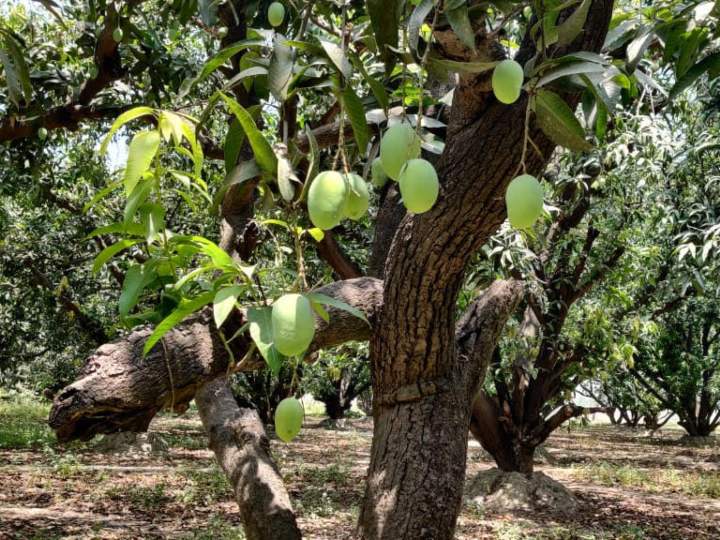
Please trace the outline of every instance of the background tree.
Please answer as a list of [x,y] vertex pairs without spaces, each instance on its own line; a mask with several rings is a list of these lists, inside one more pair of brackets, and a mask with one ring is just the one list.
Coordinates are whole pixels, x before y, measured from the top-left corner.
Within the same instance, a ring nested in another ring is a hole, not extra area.
[[369,364],[366,352],[356,348],[342,347],[334,354],[322,354],[318,361],[309,366],[304,376],[304,387],[314,398],[325,405],[326,413],[332,420],[342,419],[350,409],[355,399],[371,387]]

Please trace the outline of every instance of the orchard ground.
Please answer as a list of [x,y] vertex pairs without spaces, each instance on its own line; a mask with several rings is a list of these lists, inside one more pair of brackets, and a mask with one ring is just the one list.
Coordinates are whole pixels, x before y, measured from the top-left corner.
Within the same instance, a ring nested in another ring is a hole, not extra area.
[[[108,538],[243,539],[236,504],[210,450],[194,408],[182,417],[162,415],[153,422],[150,430],[169,446],[166,451],[147,453],[103,451],[101,440],[59,447],[44,424],[48,407],[35,401],[4,396],[0,401],[0,539]],[[580,500],[580,510],[570,515],[549,511],[508,514],[490,513],[466,503],[458,523],[456,539],[715,539],[720,538],[720,443],[712,439],[696,442],[682,440],[682,431],[672,426],[651,437],[644,431],[595,423],[587,427],[573,426],[559,430],[550,438],[537,468],[572,489]],[[372,422],[363,416],[343,421],[342,426],[329,429],[319,407],[311,407],[300,436],[289,445],[273,439],[273,450],[294,501],[306,539],[351,539],[362,495],[363,479],[368,464]],[[468,461],[469,478],[493,464],[476,443],[471,442]]]

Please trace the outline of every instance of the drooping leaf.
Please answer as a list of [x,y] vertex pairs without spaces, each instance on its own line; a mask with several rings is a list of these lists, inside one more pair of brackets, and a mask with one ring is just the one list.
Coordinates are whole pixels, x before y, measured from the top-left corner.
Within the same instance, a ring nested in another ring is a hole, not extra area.
[[32,97],[32,89],[29,70],[22,51],[20,45],[9,31],[3,30],[0,35],[0,62],[4,69],[6,82],[10,99],[15,103],[16,107],[20,108],[23,104],[31,102]]
[[354,67],[359,70],[364,79],[369,86],[374,96],[381,108],[386,109],[389,107],[389,100],[386,89],[381,81],[378,77],[369,75],[363,64],[362,60],[355,55],[351,56],[351,61]]
[[677,81],[670,92],[670,98],[674,99],[681,93],[688,88],[706,72],[716,70],[720,70],[720,53],[712,53],[693,66],[681,77]]
[[94,261],[92,270],[95,275],[107,261],[120,252],[140,242],[140,239],[124,239],[113,244],[102,250],[97,256]]
[[224,145],[224,156],[226,173],[229,173],[236,166],[240,150],[245,138],[245,133],[237,119],[235,118],[230,123]]
[[268,71],[268,83],[270,90],[275,98],[282,102],[287,98],[288,90],[292,76],[294,60],[294,53],[291,47],[286,45],[284,36],[279,34],[275,37],[273,50]]
[[369,132],[365,116],[365,112],[362,103],[350,85],[348,83],[343,90],[341,96],[342,102],[350,120],[358,150],[361,155],[365,155],[369,138]]
[[132,266],[126,271],[119,300],[119,313],[122,317],[126,317],[135,306],[143,289],[157,277],[153,264],[148,263],[144,265],[137,264]]
[[216,194],[213,200],[213,208],[218,208],[227,191],[231,186],[245,182],[260,175],[260,171],[255,161],[253,160],[247,160],[249,161],[244,161],[237,165],[227,174],[223,183]]
[[286,156],[280,155],[278,158],[278,162],[277,177],[278,185],[282,198],[287,202],[292,201],[295,195],[295,189],[291,181],[295,181],[299,183],[299,179],[297,178],[290,162]]
[[558,67],[551,70],[543,75],[538,81],[536,85],[539,88],[548,84],[551,82],[566,76],[577,75],[591,73],[602,73],[607,69],[604,65],[592,62],[582,61],[566,64],[562,64]]
[[430,63],[449,71],[464,73],[475,73],[473,74],[483,73],[492,70],[499,62],[463,62],[450,60],[431,56],[428,60]]
[[417,54],[417,50],[420,34],[420,30],[426,18],[432,9],[434,2],[433,0],[422,0],[415,8],[409,19],[408,26],[408,41],[411,51]]
[[537,93],[534,100],[536,117],[538,124],[545,134],[555,143],[575,151],[585,151],[593,148],[585,139],[585,132],[571,109],[561,97],[553,92],[541,88]]
[[142,106],[140,107],[136,107],[125,112],[118,116],[111,126],[110,130],[103,140],[99,150],[100,156],[105,154],[114,134],[125,124],[135,119],[140,117],[154,114],[154,110],[149,107]]
[[328,313],[326,309],[320,303],[316,302],[311,302],[311,305],[313,309],[325,322],[329,322],[330,318]]
[[202,308],[213,300],[214,294],[211,290],[189,300],[183,300],[174,311],[159,323],[145,343],[143,350],[143,355],[146,356],[163,336],[190,315]]
[[351,65],[346,55],[341,48],[333,42],[322,40],[321,45],[325,53],[339,72],[346,78],[350,76],[351,72]]
[[161,205],[153,203],[143,205],[139,210],[144,228],[146,243],[151,244],[158,238],[160,233],[165,229],[165,210]]
[[132,221],[134,216],[139,208],[145,201],[153,189],[155,183],[151,180],[146,180],[137,184],[128,198],[125,206],[123,219],[126,224]]
[[445,14],[453,30],[463,44],[472,50],[475,50],[475,35],[469,18],[467,4],[464,3],[453,9],[446,10]]
[[583,0],[580,4],[566,20],[557,27],[558,39],[558,45],[563,46],[568,45],[574,41],[580,34],[583,30],[588,15],[592,0]]
[[142,175],[149,169],[156,155],[160,145],[161,139],[159,131],[155,130],[149,130],[138,133],[134,136],[129,146],[127,162],[123,180],[126,194],[130,195],[134,189]]
[[257,164],[265,171],[271,174],[275,174],[277,166],[277,161],[271,146],[257,127],[251,114],[243,107],[233,99],[223,93],[221,96],[244,130],[254,154]]
[[369,324],[365,315],[362,311],[342,301],[320,293],[311,292],[306,294],[307,298],[314,302],[315,302],[345,311]]
[[378,51],[385,64],[386,73],[391,73],[395,60],[392,48],[397,48],[398,44],[399,23],[400,17],[400,7],[404,4],[399,0],[366,0],[368,14],[369,14],[377,48]]
[[655,38],[654,32],[650,31],[639,36],[629,43],[627,47],[627,52],[628,66],[631,72],[638,64],[646,50]]
[[213,315],[215,324],[217,328],[220,328],[234,308],[238,298],[243,291],[244,287],[237,285],[230,286],[221,288],[215,295],[213,301]]
[[283,357],[274,346],[272,334],[272,307],[252,307],[247,310],[247,317],[250,324],[249,330],[252,339],[268,365],[272,373],[277,374],[281,368]]

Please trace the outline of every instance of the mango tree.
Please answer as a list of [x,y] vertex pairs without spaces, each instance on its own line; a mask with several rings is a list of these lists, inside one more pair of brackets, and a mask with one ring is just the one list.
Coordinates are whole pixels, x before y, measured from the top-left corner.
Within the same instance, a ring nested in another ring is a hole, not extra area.
[[[66,26],[68,16],[81,21],[85,48],[72,53],[81,60],[62,81],[42,79],[43,92],[33,86],[32,56],[48,54],[33,39],[30,22],[0,29],[8,107],[0,126],[0,140],[50,139],[59,128],[78,129],[88,121],[116,118],[98,151],[104,153],[118,132],[130,137],[127,163],[99,196],[116,189],[124,203],[115,216],[90,236],[111,235],[116,241],[98,253],[92,268],[101,274],[109,261],[121,261],[125,270],[119,294],[119,315],[140,327],[99,348],[88,359],[77,380],[56,395],[49,422],[62,441],[122,430],[143,431],[162,407],[182,410],[195,398],[215,454],[233,483],[249,538],[298,538],[300,534],[258,416],[237,408],[224,378],[229,372],[297,364],[303,356],[352,340],[370,341],[374,431],[366,489],[358,524],[361,538],[452,538],[461,501],[472,404],[505,322],[522,296],[523,284],[513,279],[494,281],[458,315],[458,297],[468,265],[522,197],[505,198],[507,186],[519,175],[539,176],[559,145],[576,152],[590,151],[594,138],[602,137],[614,112],[607,93],[618,85],[632,93],[636,54],[619,60],[599,54],[611,28],[612,0],[505,2],[310,2],[269,9],[267,2],[207,2],[130,0],[123,2],[70,3],[50,12]],[[679,55],[678,92],[715,67],[713,57],[705,57],[713,5],[670,3],[656,15],[669,25],[660,29]],[[352,233],[369,196],[364,180],[376,155],[390,181],[383,186],[372,209],[374,232],[366,272],[344,253],[334,231]],[[191,227],[169,226],[176,206],[201,208],[218,219],[217,243]],[[614,21],[609,39],[641,38],[638,14],[630,6]],[[311,288],[307,254],[315,249],[340,280]],[[196,52],[219,41],[224,48],[191,73],[175,51],[196,45]],[[510,57],[524,70],[521,81],[516,67],[493,77],[494,68]],[[289,273],[274,262],[291,252],[295,269]],[[581,97],[589,114],[583,125],[573,113]],[[291,308],[275,311],[273,301],[292,294]],[[296,413],[282,426],[288,439],[296,432]],[[58,54],[43,61],[58,67],[68,55]],[[650,38],[631,41],[642,55]],[[698,19],[692,30],[673,22]],[[258,242],[261,233],[278,241]],[[517,222],[529,231],[532,219]],[[313,329],[303,326],[312,315]]]

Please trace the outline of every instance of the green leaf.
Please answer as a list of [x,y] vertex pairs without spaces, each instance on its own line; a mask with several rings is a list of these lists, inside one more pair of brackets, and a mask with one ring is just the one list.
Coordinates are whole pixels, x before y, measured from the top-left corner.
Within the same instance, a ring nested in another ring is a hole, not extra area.
[[140,117],[154,114],[154,110],[150,107],[140,106],[141,107],[136,107],[125,112],[118,116],[111,126],[110,130],[103,140],[99,150],[100,156],[105,154],[114,134],[124,125],[129,122]]
[[111,183],[94,195],[91,200],[86,203],[83,207],[83,213],[87,213],[95,204],[106,197],[111,193],[122,186],[122,181],[116,181]]
[[432,9],[434,2],[433,0],[422,0],[415,8],[408,21],[408,40],[411,51],[413,51],[417,56],[417,50],[420,34],[420,30],[426,18]]
[[13,35],[9,31],[5,31],[0,34],[4,38],[0,47],[0,62],[4,68],[6,82],[10,99],[15,103],[16,107],[20,108],[22,105],[30,102],[32,98],[32,89],[30,79],[30,73],[20,46]]
[[651,31],[636,38],[627,45],[627,55],[629,72],[633,71],[641,59],[645,51],[655,38],[655,33]]
[[305,129],[309,144],[310,150],[310,163],[308,167],[305,183],[305,187],[309,186],[312,180],[319,172],[319,166],[320,158],[319,153],[320,151],[319,146],[310,126],[306,123]]
[[364,313],[358,309],[342,301],[320,293],[311,292],[311,293],[306,294],[307,298],[313,302],[315,302],[326,305],[345,311],[369,324],[369,323]]
[[224,156],[226,173],[230,173],[236,165],[241,148],[245,138],[245,133],[241,126],[236,118],[234,118],[230,123],[224,144]]
[[[183,135],[190,145],[192,152],[192,156],[191,156],[194,166],[194,172],[196,179],[201,177],[203,161],[204,160],[202,148],[197,140],[195,133],[195,130],[191,124],[184,120],[180,125]],[[179,146],[177,150],[181,149]]]
[[321,242],[324,238],[325,234],[323,230],[318,228],[311,228],[306,231],[312,236],[312,238],[317,242]]
[[220,95],[235,116],[244,130],[253,151],[257,164],[265,171],[271,174],[275,174],[277,166],[277,160],[272,148],[260,131],[250,113],[243,107],[233,99],[224,94]]
[[206,78],[216,70],[227,62],[231,58],[247,48],[257,47],[261,47],[266,44],[264,40],[251,39],[237,42],[230,46],[220,51],[206,63],[201,72],[198,76],[190,80],[188,84],[183,86],[182,90],[179,97],[183,97],[189,93],[194,86]]
[[97,256],[94,261],[92,270],[95,275],[107,261],[120,252],[140,242],[140,239],[124,239],[109,246],[100,252]]
[[351,76],[351,66],[347,57],[341,48],[337,45],[329,41],[320,40],[320,42],[323,49],[328,58],[330,59],[333,64],[342,75],[347,78]]
[[590,8],[592,4],[592,0],[582,0],[581,3],[570,16],[557,27],[558,39],[558,45],[563,46],[568,45],[574,41],[580,34],[583,30]]
[[217,269],[230,268],[234,267],[234,262],[230,255],[216,244],[208,239],[200,236],[184,236],[178,235],[172,237],[170,241],[173,243],[189,246],[194,248],[199,252],[209,257]]
[[468,16],[468,9],[466,4],[463,4],[455,8],[447,11],[446,10],[445,14],[453,30],[463,44],[472,50],[475,50],[475,35]]
[[152,203],[144,205],[140,208],[141,218],[144,228],[146,243],[151,244],[158,238],[160,233],[165,229],[165,209],[159,204]]
[[581,125],[568,105],[560,96],[551,91],[540,89],[535,96],[535,111],[538,124],[544,133],[555,143],[575,151],[585,151],[593,148],[585,139],[585,133]]
[[700,78],[705,72],[716,70],[720,70],[720,53],[713,53],[703,59],[693,66],[681,77],[677,81],[669,93],[671,99],[675,98]]
[[355,55],[351,55],[351,59],[352,63],[355,67],[359,71],[370,88],[374,96],[381,108],[386,109],[389,107],[389,99],[385,88],[382,82],[376,77],[370,76],[365,68],[361,59]]
[[366,0],[368,14],[370,17],[372,27],[378,52],[384,61],[386,73],[391,73],[395,62],[394,54],[391,48],[397,48],[398,44],[399,23],[400,17],[400,10],[403,3],[399,0]]
[[678,78],[683,77],[694,63],[696,62],[698,55],[700,43],[704,38],[706,34],[704,28],[694,28],[685,38],[682,44],[679,57],[676,63],[676,73]]
[[213,200],[213,208],[218,208],[222,201],[227,191],[231,186],[245,182],[260,175],[261,173],[255,161],[253,160],[247,160],[249,161],[244,161],[237,165],[227,174],[223,183],[216,194]]
[[285,37],[279,34],[274,39],[273,51],[268,70],[268,84],[273,96],[281,102],[287,98],[288,90],[292,76],[294,60],[294,53],[292,48],[288,47],[285,43]]
[[128,224],[123,222],[119,222],[104,226],[95,229],[84,238],[89,239],[98,236],[109,234],[128,234],[132,236],[144,237],[144,230],[141,224],[133,223]]
[[548,84],[551,82],[566,76],[577,75],[591,73],[601,73],[606,70],[606,66],[592,62],[583,61],[566,64],[562,64],[557,68],[550,71],[543,75],[537,82],[536,87],[539,88]]
[[213,300],[214,294],[211,290],[190,300],[183,300],[176,309],[156,326],[153,332],[145,343],[142,356],[146,356],[160,339],[168,332],[188,316],[202,308]]
[[126,272],[119,301],[119,312],[122,317],[126,317],[135,306],[143,289],[157,277],[157,275],[151,263],[146,265],[132,265]]
[[325,322],[329,322],[330,317],[327,311],[320,303],[316,302],[311,302],[311,305],[313,309]]
[[299,180],[296,175],[289,160],[283,156],[279,156],[277,163],[278,163],[277,176],[278,185],[282,198],[287,202],[292,201],[295,195],[295,189],[292,183],[293,180],[299,183]]
[[273,374],[277,374],[281,368],[283,357],[274,347],[272,333],[272,307],[252,307],[247,310],[247,317],[250,324],[249,330],[250,335]]
[[360,155],[364,156],[366,152],[368,143],[370,136],[365,117],[365,113],[362,103],[349,84],[343,89],[341,96],[342,102],[350,120],[358,150]]
[[253,77],[267,75],[269,74],[268,68],[261,66],[253,66],[243,70],[236,75],[222,87],[224,92],[230,90],[236,86],[241,82]]
[[127,162],[123,180],[126,194],[130,195],[141,177],[150,167],[159,149],[161,138],[159,131],[155,130],[150,130],[141,132],[135,135],[129,146]]
[[124,222],[129,224],[132,220],[139,207],[143,204],[150,194],[155,184],[152,180],[147,180],[137,184],[128,198],[124,210]]
[[238,298],[243,291],[244,287],[237,285],[221,288],[216,294],[213,300],[213,314],[216,327],[219,329],[235,307]]
[[463,62],[450,60],[431,56],[428,58],[429,62],[446,70],[463,73],[475,73],[473,74],[483,73],[494,69],[498,62]]

